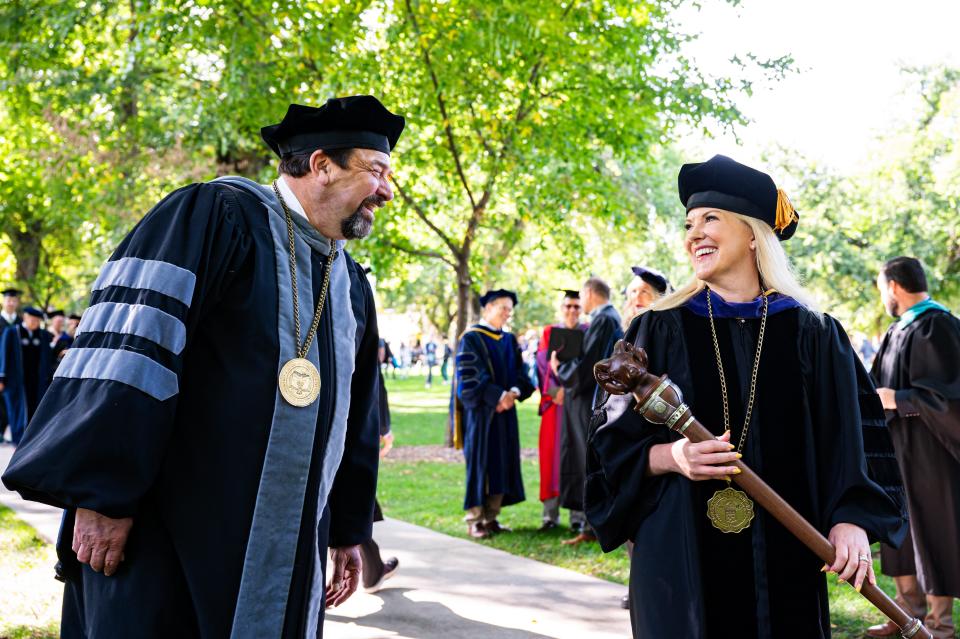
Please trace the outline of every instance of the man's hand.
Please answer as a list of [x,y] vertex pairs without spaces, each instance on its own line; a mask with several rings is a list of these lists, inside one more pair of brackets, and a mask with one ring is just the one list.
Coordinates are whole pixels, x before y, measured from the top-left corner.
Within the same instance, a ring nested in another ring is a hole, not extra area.
[[552,351],[550,359],[550,367],[554,375],[558,375],[559,365],[560,367],[560,362],[556,351]]
[[883,408],[889,410],[896,410],[897,406],[895,396],[896,391],[889,388],[882,387],[877,389],[877,392],[880,398]]
[[133,523],[133,518],[112,519],[89,509],[78,508],[76,512],[72,549],[76,554],[79,562],[87,564],[96,572],[103,571],[104,575],[113,576],[124,557],[123,550]]
[[0,393],[2,393],[4,391],[5,385],[3,382],[0,382]]
[[333,568],[330,582],[326,589],[326,608],[335,607],[345,602],[357,589],[360,581],[362,566],[362,561],[359,545],[334,548],[330,548],[330,564]]
[[511,391],[505,391],[502,395],[500,400],[496,408],[496,413],[501,413],[514,408],[517,395]]
[[563,387],[560,387],[556,392],[553,398],[553,402],[561,407],[563,405],[564,401],[565,392]]
[[380,437],[380,440],[382,445],[379,456],[381,460],[386,457],[392,448],[394,443],[394,436],[392,431]]

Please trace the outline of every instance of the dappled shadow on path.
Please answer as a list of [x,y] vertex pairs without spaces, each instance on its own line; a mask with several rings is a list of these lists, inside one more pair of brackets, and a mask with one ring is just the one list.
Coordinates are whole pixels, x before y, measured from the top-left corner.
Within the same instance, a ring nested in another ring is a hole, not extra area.
[[[487,639],[536,639],[549,637],[542,634],[469,619],[459,615],[444,604],[427,601],[414,601],[404,595],[414,589],[384,589],[375,595],[383,601],[383,607],[376,612],[356,618],[338,615],[336,610],[327,610],[326,620],[355,625],[365,631],[356,635],[372,639],[400,637],[415,639],[447,639],[454,636],[460,639],[482,638]],[[325,630],[325,635],[332,637],[333,633]]]

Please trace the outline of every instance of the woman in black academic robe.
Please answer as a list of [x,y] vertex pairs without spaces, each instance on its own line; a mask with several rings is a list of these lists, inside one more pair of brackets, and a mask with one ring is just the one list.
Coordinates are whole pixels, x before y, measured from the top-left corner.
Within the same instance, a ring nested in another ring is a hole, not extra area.
[[858,588],[865,579],[874,580],[870,549],[871,539],[899,545],[906,530],[901,484],[879,401],[839,322],[815,311],[791,272],[780,242],[793,235],[799,217],[768,176],[719,155],[708,162],[682,167],[679,193],[687,211],[685,246],[696,274],[693,281],[634,320],[625,338],[647,350],[651,374],[667,374],[679,387],[696,417],[717,435],[717,440],[695,444],[638,416],[631,395],[607,398],[593,417],[586,488],[586,513],[607,552],[630,540],[634,542],[630,583],[632,625],[634,637],[813,639],[831,636],[823,563],[757,505],[754,518],[741,532],[721,531],[707,516],[709,498],[726,487],[738,456],[837,546],[837,560],[829,569]]

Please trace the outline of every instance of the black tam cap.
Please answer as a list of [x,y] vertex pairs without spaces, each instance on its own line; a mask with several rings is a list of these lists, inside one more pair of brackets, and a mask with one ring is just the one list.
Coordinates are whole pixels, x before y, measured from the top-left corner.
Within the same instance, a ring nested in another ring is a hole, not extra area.
[[633,266],[631,269],[635,276],[639,277],[645,282],[658,291],[662,295],[666,293],[671,287],[669,282],[665,275],[656,270],[641,266]]
[[81,315],[77,314],[70,314],[67,319],[79,321],[81,320]]
[[7,288],[2,291],[2,295],[5,297],[18,297],[22,295],[22,291],[18,289],[14,288]]
[[48,319],[52,319],[59,316],[61,317],[65,315],[64,311],[59,309],[57,310],[53,310],[47,313],[47,317]]
[[791,238],[798,225],[799,217],[785,192],[777,187],[769,175],[721,155],[717,155],[705,162],[682,165],[678,177],[679,198],[688,211],[701,207],[711,207],[737,213],[762,220],[770,226],[781,241]]
[[28,315],[42,319],[44,317],[44,313],[39,309],[31,306],[28,306],[23,309],[24,314]]
[[576,299],[580,299],[580,291],[571,289],[556,289],[556,290],[564,293],[564,298]]
[[405,125],[404,117],[389,112],[374,96],[351,96],[330,99],[320,108],[296,104],[290,104],[282,122],[261,128],[261,137],[275,153],[282,158],[295,154],[310,153],[319,149],[330,150],[350,148],[362,148],[375,150],[389,154],[396,144]]
[[506,297],[511,299],[515,307],[518,303],[518,298],[514,292],[504,289],[498,289],[496,290],[490,290],[480,297],[480,303],[481,307],[485,307],[488,304],[498,299]]

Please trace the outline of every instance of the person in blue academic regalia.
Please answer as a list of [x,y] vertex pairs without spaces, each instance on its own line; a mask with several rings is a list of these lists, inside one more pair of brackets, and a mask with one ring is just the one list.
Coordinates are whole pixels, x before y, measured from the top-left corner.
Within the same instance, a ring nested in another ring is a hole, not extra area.
[[54,336],[39,327],[43,312],[33,307],[25,307],[21,322],[5,329],[0,340],[0,389],[3,393],[10,425],[13,445],[18,445],[31,418],[50,383],[52,373],[50,344]]
[[519,346],[514,335],[503,330],[517,302],[515,293],[501,289],[487,292],[480,300],[482,307],[482,320],[462,334],[456,358],[456,397],[463,409],[463,447],[466,464],[466,494],[464,504],[469,535],[476,538],[485,538],[497,533],[510,531],[497,521],[502,507],[522,502],[525,498],[521,474],[518,423],[515,402],[528,398],[534,389],[525,371]]

